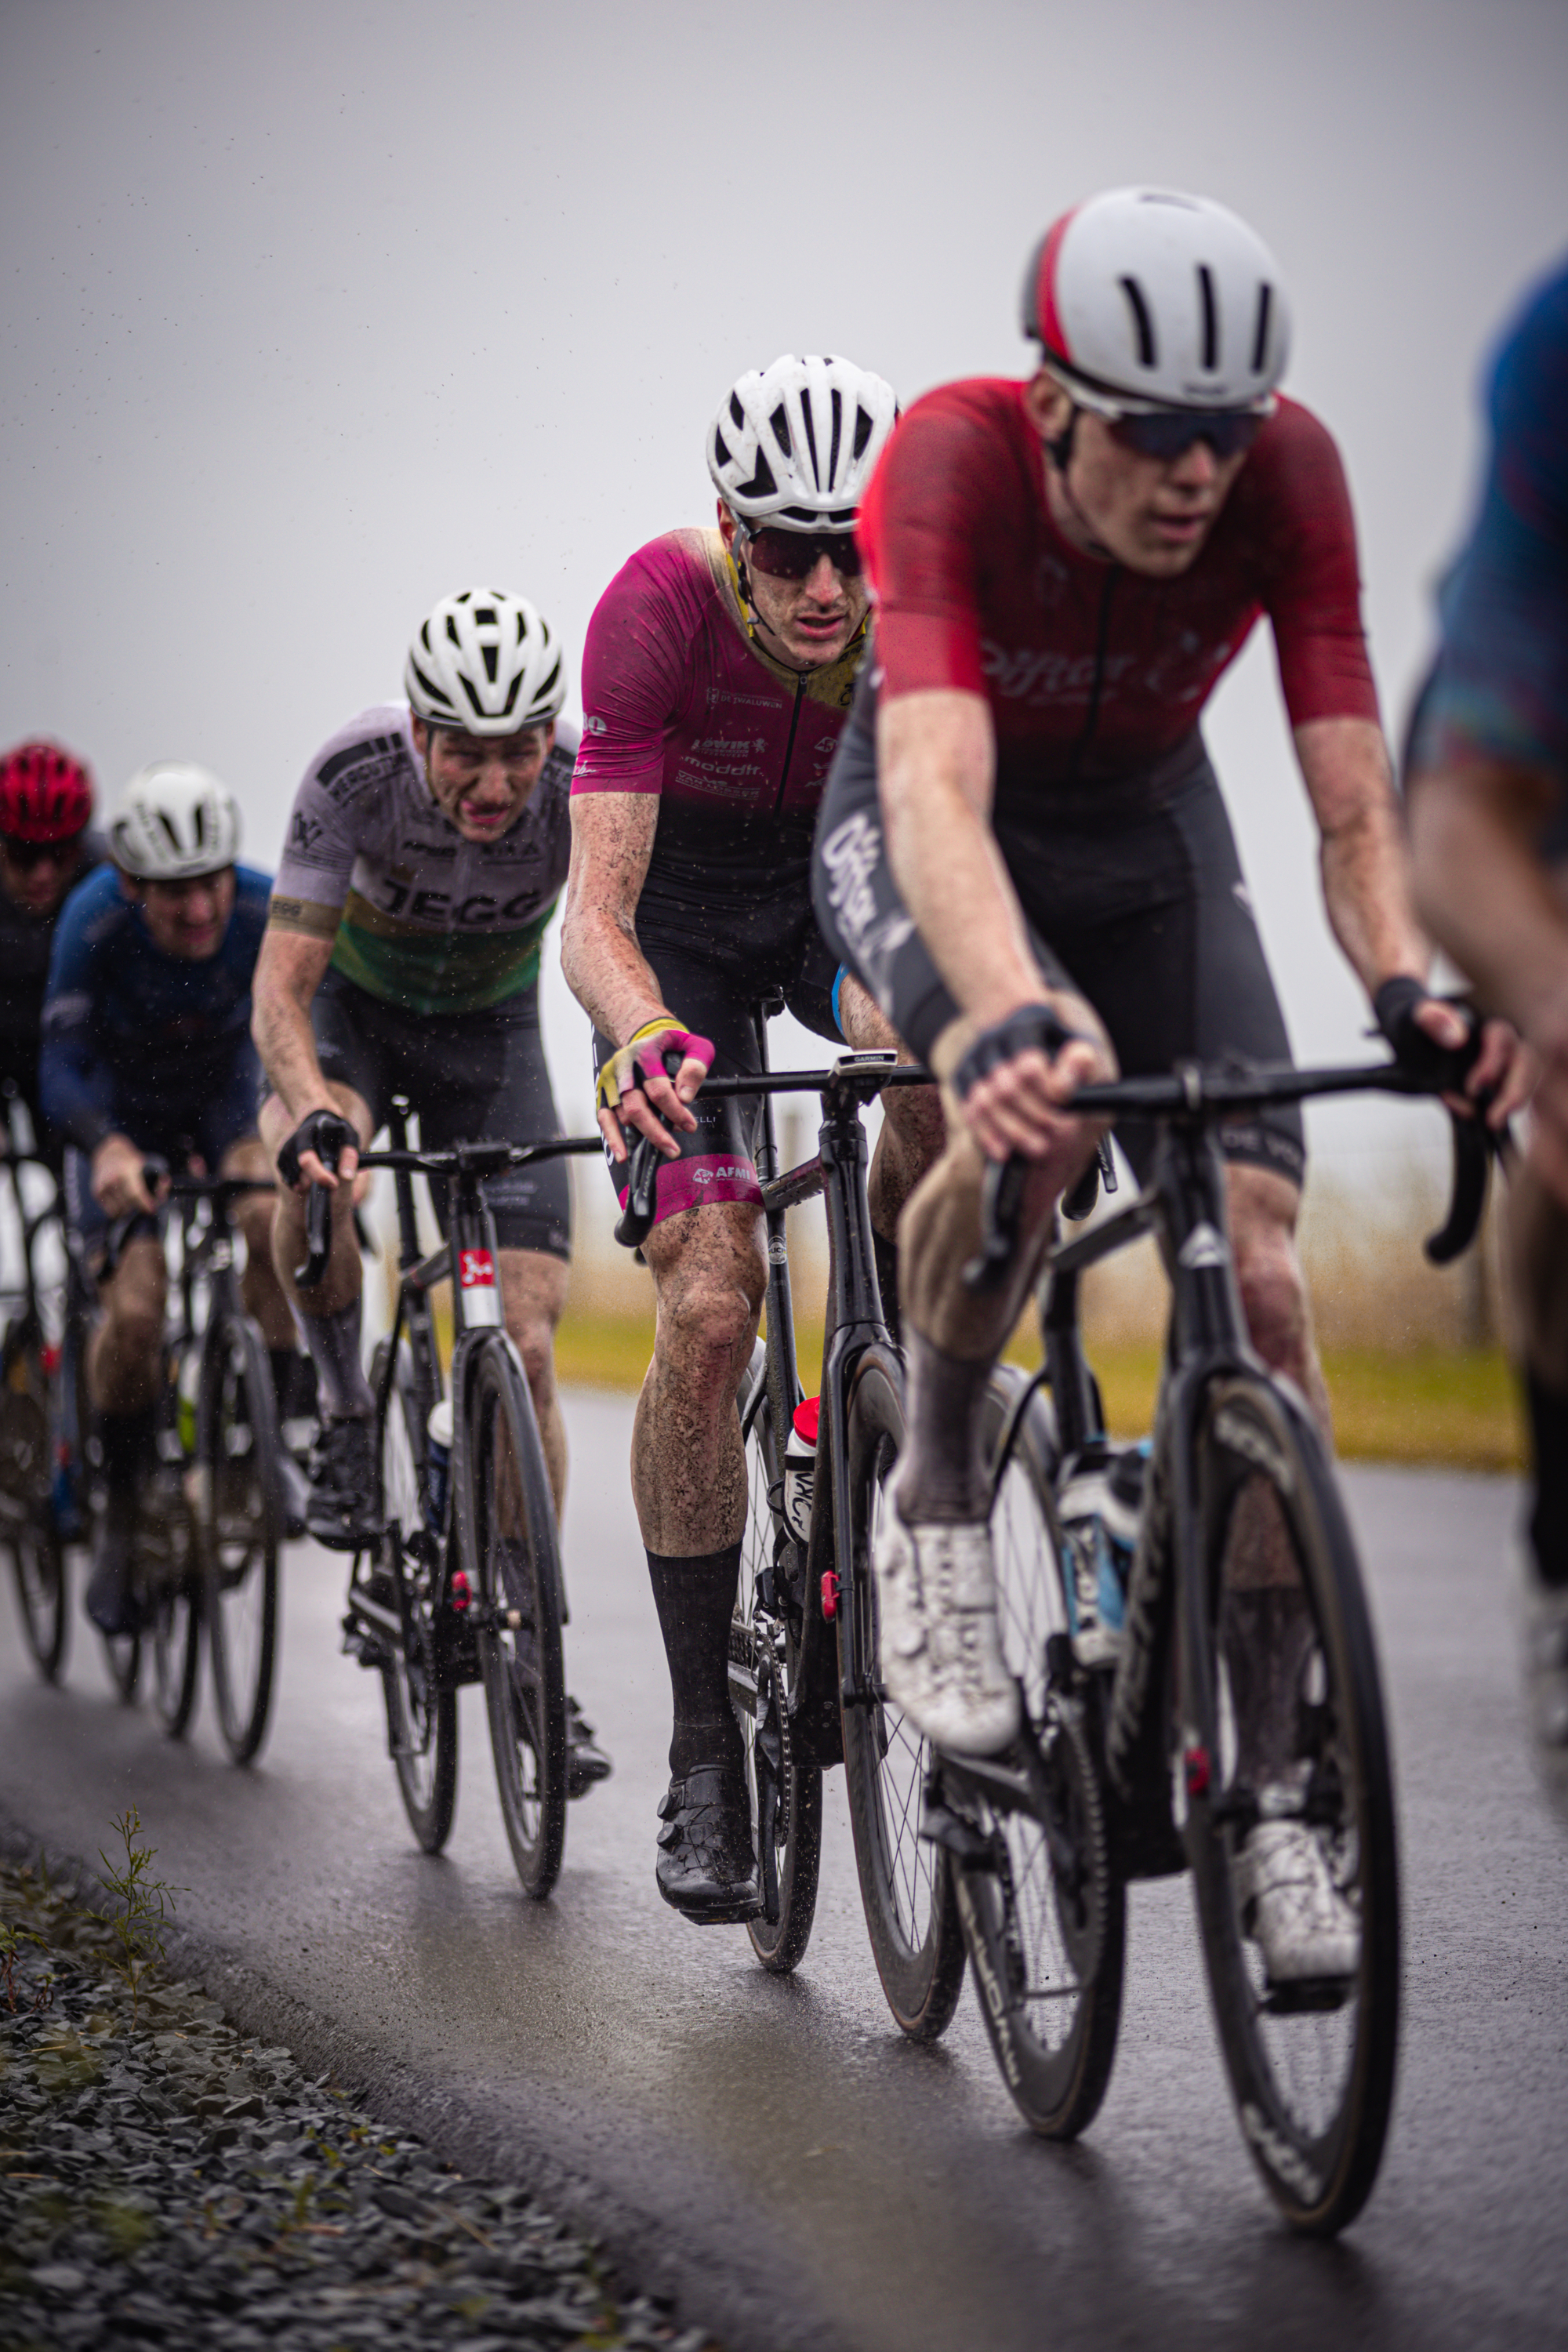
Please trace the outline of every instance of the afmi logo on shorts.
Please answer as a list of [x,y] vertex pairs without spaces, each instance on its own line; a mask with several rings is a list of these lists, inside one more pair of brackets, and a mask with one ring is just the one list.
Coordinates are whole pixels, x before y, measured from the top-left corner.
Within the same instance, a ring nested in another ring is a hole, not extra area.
[[754,1171],[750,1162],[730,1164],[721,1163],[712,1166],[699,1164],[691,1169],[690,1180],[693,1183],[705,1185],[717,1181],[754,1181]]

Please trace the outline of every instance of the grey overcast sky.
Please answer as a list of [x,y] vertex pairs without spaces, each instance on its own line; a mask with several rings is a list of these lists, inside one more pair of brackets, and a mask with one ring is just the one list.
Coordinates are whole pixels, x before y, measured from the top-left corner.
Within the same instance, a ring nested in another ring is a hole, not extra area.
[[[0,644],[0,742],[45,730],[87,753],[110,795],[148,758],[188,756],[216,767],[243,800],[251,857],[275,861],[293,787],[313,746],[358,708],[398,692],[405,640],[437,595],[479,580],[531,594],[577,652],[595,598],[631,550],[658,531],[711,513],[701,432],[731,376],[787,349],[842,351],[891,378],[905,399],[953,374],[1023,371],[1016,292],[1028,247],[1053,214],[1094,188],[1144,179],[1215,194],[1250,219],[1277,250],[1297,329],[1290,383],[1338,436],[1357,499],[1373,649],[1389,721],[1396,727],[1428,637],[1428,584],[1466,510],[1477,451],[1474,394],[1481,352],[1521,287],[1568,243],[1568,7],[1547,0],[871,0],[740,9],[699,0],[456,0],[439,9],[405,0],[3,0],[0,9],[0,247],[6,298],[0,462],[6,556]],[[1300,1052],[1344,1052],[1363,1016],[1326,932],[1268,643],[1257,642],[1215,705],[1210,730]],[[554,969],[546,979],[547,1034],[568,1119],[587,1116],[584,1026]],[[1331,1158],[1367,1165],[1404,1111],[1321,1128]]]

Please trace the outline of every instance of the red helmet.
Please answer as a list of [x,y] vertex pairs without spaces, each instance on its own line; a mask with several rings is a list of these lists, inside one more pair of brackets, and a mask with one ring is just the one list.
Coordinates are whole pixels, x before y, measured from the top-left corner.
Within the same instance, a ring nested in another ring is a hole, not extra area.
[[35,842],[53,842],[72,837],[86,827],[92,813],[93,787],[89,770],[70,754],[47,740],[31,740],[0,758],[0,835]]

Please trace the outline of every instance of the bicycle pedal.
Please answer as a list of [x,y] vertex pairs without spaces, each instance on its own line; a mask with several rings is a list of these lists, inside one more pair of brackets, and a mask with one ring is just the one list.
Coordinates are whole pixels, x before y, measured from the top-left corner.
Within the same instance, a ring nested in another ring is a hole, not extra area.
[[342,1654],[353,1656],[363,1667],[381,1669],[390,1662],[380,1637],[352,1612],[342,1619]]
[[921,1839],[942,1846],[960,1865],[970,1868],[995,1868],[995,1856],[993,1841],[972,1823],[945,1805],[929,1803],[924,1807],[920,1832]]

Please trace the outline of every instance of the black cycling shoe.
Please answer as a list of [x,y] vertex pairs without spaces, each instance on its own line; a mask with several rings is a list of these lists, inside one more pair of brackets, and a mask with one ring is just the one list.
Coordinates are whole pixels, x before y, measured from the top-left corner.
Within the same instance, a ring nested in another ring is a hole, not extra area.
[[366,1417],[322,1421],[320,1438],[312,1453],[310,1494],[304,1524],[309,1536],[327,1549],[349,1551],[367,1549],[380,1533],[373,1513],[376,1483],[373,1422]]
[[714,1765],[696,1767],[682,1779],[673,1779],[658,1810],[665,1826],[658,1832],[656,1878],[662,1899],[700,1924],[740,1923],[760,1916],[762,1908],[757,1865],[752,1843],[750,1811],[742,1768]]
[[137,1512],[134,1496],[121,1497],[110,1492],[94,1542],[92,1572],[84,1597],[89,1618],[107,1637],[132,1636],[141,1630],[141,1612],[133,1589],[133,1550]]
[[596,1742],[593,1726],[584,1718],[575,1699],[568,1695],[567,1717],[566,1794],[569,1801],[583,1797],[595,1785],[611,1776],[613,1766],[610,1757]]

